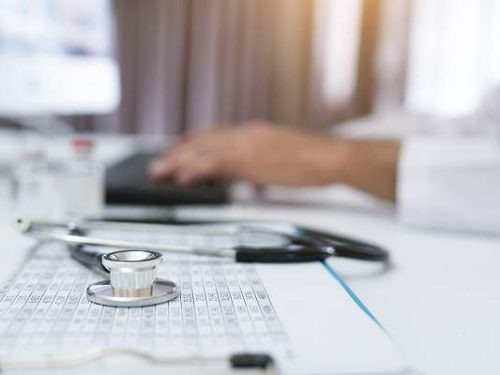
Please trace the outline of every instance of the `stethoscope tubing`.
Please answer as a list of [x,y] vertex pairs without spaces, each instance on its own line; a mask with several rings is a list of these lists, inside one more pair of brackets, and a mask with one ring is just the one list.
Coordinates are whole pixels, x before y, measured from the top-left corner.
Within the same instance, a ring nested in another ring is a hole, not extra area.
[[[96,246],[131,250],[138,249],[190,255],[198,255],[232,259],[237,262],[268,263],[291,263],[317,261],[333,256],[368,261],[388,262],[390,253],[378,246],[349,238],[306,228],[294,226],[296,234],[273,232],[289,239],[291,244],[286,247],[247,247],[243,246],[218,248],[198,248],[190,246],[160,244],[137,241],[127,241],[85,236],[85,230],[93,226],[86,223],[84,228],[75,224],[43,223],[18,220],[18,227],[23,233],[42,240],[52,240],[59,241],[79,247],[86,246]],[[234,224],[218,227],[213,222],[208,224],[208,228],[197,222],[190,229],[190,225],[166,225],[164,229],[171,232],[180,229],[181,233],[192,234],[205,234],[234,234]],[[135,228],[146,228],[162,230],[163,225],[153,224],[129,224]],[[123,223],[105,223],[105,227],[109,228],[115,226],[123,227]],[[66,229],[69,233],[57,233],[52,230],[56,228]],[[95,222],[93,228],[102,228]]]
[[334,256],[344,258],[367,261],[384,262],[388,262],[390,258],[389,252],[381,247],[381,246],[354,239],[344,236],[333,234],[307,228],[301,228],[304,234],[321,238],[328,243],[329,243],[335,248],[335,252]]

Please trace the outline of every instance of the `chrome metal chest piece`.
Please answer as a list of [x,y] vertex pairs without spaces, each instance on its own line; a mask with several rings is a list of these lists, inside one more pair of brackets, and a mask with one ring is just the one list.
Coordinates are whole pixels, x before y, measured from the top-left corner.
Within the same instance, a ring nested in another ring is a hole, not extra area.
[[136,307],[152,305],[166,302],[177,297],[179,293],[177,285],[171,281],[156,278],[156,269],[162,260],[162,256],[159,252],[143,250],[124,250],[109,253],[102,256],[102,264],[110,273],[110,279],[97,282],[91,285],[87,289],[87,296],[90,301],[102,305],[120,307]]

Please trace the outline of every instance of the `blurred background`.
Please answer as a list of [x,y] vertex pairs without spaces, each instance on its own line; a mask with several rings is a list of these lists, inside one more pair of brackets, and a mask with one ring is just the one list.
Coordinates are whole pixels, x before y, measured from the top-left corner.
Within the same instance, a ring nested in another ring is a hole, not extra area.
[[[87,131],[162,134],[175,134],[220,123],[228,124],[258,118],[302,127],[320,128],[359,116],[402,109],[435,114],[455,116],[471,111],[477,106],[484,91],[500,80],[500,1],[494,0],[152,0],[88,0],[84,2],[76,0],[0,0],[0,76],[16,81],[20,70],[11,68],[44,54],[60,53],[77,56],[105,56],[115,59],[119,68],[119,83],[113,82],[111,69],[103,59],[100,69],[103,78],[87,80],[85,88],[73,89],[95,97],[95,102],[60,111],[55,107],[49,111],[80,130]],[[0,124],[10,127],[27,115],[21,111],[2,111],[0,102]],[[0,82],[0,101],[14,100],[7,87]],[[14,64],[4,56],[17,56],[21,62]],[[80,73],[68,73],[68,77],[81,76],[82,86],[86,76]],[[54,93],[64,91],[52,79]],[[109,89],[115,85],[118,95]],[[66,63],[60,61],[62,73]]]

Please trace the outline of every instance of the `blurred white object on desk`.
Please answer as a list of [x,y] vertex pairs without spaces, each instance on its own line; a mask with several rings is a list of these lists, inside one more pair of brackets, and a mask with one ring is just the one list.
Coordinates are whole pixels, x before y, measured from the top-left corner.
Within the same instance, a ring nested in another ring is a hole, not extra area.
[[94,143],[91,139],[83,138],[77,138],[72,141],[74,154],[72,158],[63,163],[59,164],[59,168],[55,168],[52,175],[54,187],[53,194],[56,194],[54,201],[58,198],[63,204],[62,217],[57,219],[73,220],[100,214],[104,210],[105,199],[104,195],[105,189],[105,169],[103,165],[94,158]]
[[13,169],[14,195],[15,201],[13,214],[39,220],[74,220],[94,215],[99,215],[104,208],[105,176],[105,170],[103,165],[94,159],[93,154],[94,144],[92,140],[85,138],[77,138],[72,141],[74,156],[64,159],[48,160],[41,151],[30,152],[22,156]]
[[15,202],[14,205],[14,211],[16,215],[27,215],[32,218],[40,219],[47,218],[47,205],[53,206],[47,198],[47,193],[50,189],[47,171],[47,161],[45,155],[40,151],[29,151],[23,155],[13,167],[12,174],[13,190]]

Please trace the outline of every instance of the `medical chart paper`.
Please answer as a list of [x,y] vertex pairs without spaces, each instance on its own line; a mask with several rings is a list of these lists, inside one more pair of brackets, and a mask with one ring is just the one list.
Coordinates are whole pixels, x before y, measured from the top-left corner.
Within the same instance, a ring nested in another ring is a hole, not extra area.
[[168,254],[157,275],[175,282],[180,286],[180,297],[168,303],[140,308],[112,308],[89,303],[85,294],[87,284],[103,279],[71,259],[63,246],[51,244],[38,248],[17,275],[0,290],[0,337],[0,356],[28,348],[54,353],[67,346],[83,349],[94,346],[136,346],[146,350],[164,349],[171,346],[178,350],[195,351],[205,346],[230,346],[237,349],[252,346],[282,345],[287,342],[287,337],[254,266],[209,260],[205,261],[199,257],[182,257]]
[[[193,256],[165,255],[157,276],[175,281],[180,286],[180,297],[165,304],[140,308],[115,308],[89,303],[85,294],[86,286],[103,278],[71,259],[65,245],[48,242],[37,247],[19,271],[4,285],[0,287],[0,364],[3,359],[21,359],[31,356],[62,357],[101,348],[133,348],[149,353],[181,355],[243,352],[271,352],[281,358],[293,357],[299,351],[316,360],[305,367],[318,366],[319,360],[331,357],[331,353],[340,354],[346,347],[336,339],[349,336],[350,332],[364,335],[375,355],[386,350],[387,342],[380,341],[380,329],[372,322],[354,320],[358,326],[351,332],[348,323],[330,327],[334,335],[329,334],[327,326],[322,327],[321,320],[337,318],[328,311],[365,317],[320,264],[288,265],[282,269],[279,280],[274,277],[276,268],[237,263],[205,257]],[[228,245],[223,238],[211,238],[209,245],[206,239],[167,236],[147,234],[99,232],[99,237],[155,241],[164,243],[188,241],[192,244],[211,246]],[[318,293],[330,293],[332,284],[339,295],[331,295],[333,301],[326,300],[324,304],[318,303],[315,310],[309,310],[300,303],[301,295],[308,305],[319,297]],[[300,276],[319,284],[312,290],[307,284],[291,288],[290,280],[295,282]],[[280,316],[267,288],[272,290],[282,309]],[[335,363],[349,368],[351,358],[337,358]],[[301,341],[299,346],[293,344],[288,329]],[[314,327],[328,335],[314,339]],[[391,352],[389,356],[380,356],[382,362],[392,356]],[[291,366],[292,373],[301,367]],[[261,273],[270,283],[265,285]],[[300,326],[294,316],[300,316]],[[290,293],[295,288],[299,294]],[[316,373],[329,373],[320,370]]]

